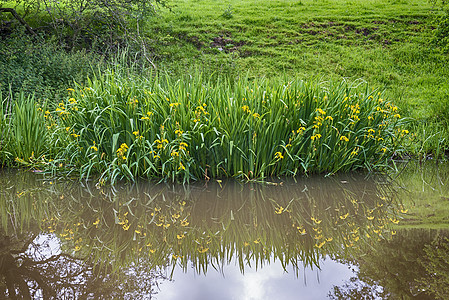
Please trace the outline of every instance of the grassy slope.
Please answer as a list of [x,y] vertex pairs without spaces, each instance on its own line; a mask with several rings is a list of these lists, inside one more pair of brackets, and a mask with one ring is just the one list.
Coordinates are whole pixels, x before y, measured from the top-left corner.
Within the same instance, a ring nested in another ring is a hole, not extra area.
[[431,32],[431,16],[436,13],[426,0],[394,1],[381,0],[327,1],[249,1],[175,0],[172,13],[163,13],[159,18],[148,21],[147,34],[154,38],[153,47],[158,56],[156,61],[178,74],[198,65],[210,70],[219,70],[234,76],[246,72],[253,76],[275,76],[279,74],[296,75],[305,78],[317,78],[325,80],[332,78],[363,78],[376,87],[385,88],[388,96],[398,104],[404,114],[423,121],[440,118],[448,113],[449,79],[448,57],[441,54],[428,43]]

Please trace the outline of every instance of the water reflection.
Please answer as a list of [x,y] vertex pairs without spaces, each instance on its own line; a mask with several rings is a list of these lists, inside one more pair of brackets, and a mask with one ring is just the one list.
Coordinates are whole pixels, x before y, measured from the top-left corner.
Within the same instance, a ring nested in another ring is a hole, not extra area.
[[445,230],[419,229],[401,229],[392,240],[383,240],[371,247],[363,247],[358,251],[354,251],[349,258],[344,259],[345,262],[358,266],[359,270],[356,276],[341,286],[335,286],[330,296],[334,299],[449,299],[449,263],[447,259],[449,255],[449,231]]
[[[58,294],[59,299],[69,291],[78,297],[102,292],[101,297],[125,298],[135,294],[138,299],[154,295],[156,284],[182,272],[193,269],[196,274],[209,274],[208,269],[216,269],[224,273],[227,266],[236,264],[240,273],[249,278],[251,273],[262,274],[263,266],[277,266],[303,279],[306,268],[317,269],[323,260],[331,258],[363,267],[357,259],[370,249],[374,249],[397,234],[393,228],[407,211],[390,185],[382,183],[380,178],[370,180],[355,174],[340,177],[303,179],[267,185],[257,184],[241,184],[230,181],[219,181],[187,186],[143,183],[106,188],[67,182],[56,182],[44,180],[35,174],[9,172],[0,175],[1,250],[1,272],[0,295],[13,295],[13,291],[26,293],[24,281],[34,297],[40,293]],[[31,255],[34,240],[45,235],[57,238],[59,251],[43,258]],[[19,278],[10,277],[11,268],[22,269]],[[60,278],[70,278],[74,288]],[[50,263],[57,264],[62,273],[51,271],[57,268]],[[40,274],[40,278],[29,275],[34,271]],[[344,285],[340,285],[340,291],[345,290]],[[332,296],[339,297],[337,291]]]

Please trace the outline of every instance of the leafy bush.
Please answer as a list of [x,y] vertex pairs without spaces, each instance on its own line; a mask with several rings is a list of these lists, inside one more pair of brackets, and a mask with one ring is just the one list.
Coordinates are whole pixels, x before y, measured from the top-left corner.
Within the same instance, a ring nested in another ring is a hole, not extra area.
[[88,75],[92,75],[93,71],[92,67],[96,64],[102,63],[97,56],[81,51],[67,52],[51,41],[46,42],[40,41],[28,36],[19,34],[11,36],[3,40],[0,40],[0,70],[0,92],[6,95],[11,91],[14,95],[20,92],[27,94],[35,94],[37,98],[46,97],[51,98],[58,94],[66,95],[66,88],[72,85],[74,81],[81,83],[85,81]]

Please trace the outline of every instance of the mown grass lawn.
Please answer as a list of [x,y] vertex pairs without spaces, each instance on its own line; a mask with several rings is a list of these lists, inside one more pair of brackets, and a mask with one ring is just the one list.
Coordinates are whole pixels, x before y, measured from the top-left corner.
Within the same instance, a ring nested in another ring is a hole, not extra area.
[[441,121],[449,116],[449,78],[448,57],[430,44],[434,17],[439,11],[426,0],[394,1],[381,0],[371,1],[360,0],[348,1],[341,0],[331,1],[245,1],[177,0],[172,2],[172,11],[164,11],[159,16],[148,21],[145,29],[152,42],[156,63],[174,73],[190,72],[191,68],[200,68],[208,72],[216,71],[236,77],[246,74],[254,77],[297,76],[305,79],[316,78],[323,80],[346,78],[350,80],[362,78],[374,87],[385,89],[388,97],[400,107],[403,114],[425,123],[429,122],[447,125]]

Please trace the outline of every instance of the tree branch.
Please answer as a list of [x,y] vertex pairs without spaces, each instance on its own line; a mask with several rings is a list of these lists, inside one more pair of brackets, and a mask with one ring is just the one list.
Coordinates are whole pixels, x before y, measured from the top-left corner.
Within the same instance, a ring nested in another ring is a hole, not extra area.
[[14,9],[10,8],[6,8],[0,7],[0,12],[10,12],[13,16],[16,19],[24,26],[26,27],[27,31],[35,36],[36,36],[36,34],[33,30],[29,25],[29,24],[24,21],[23,19]]

